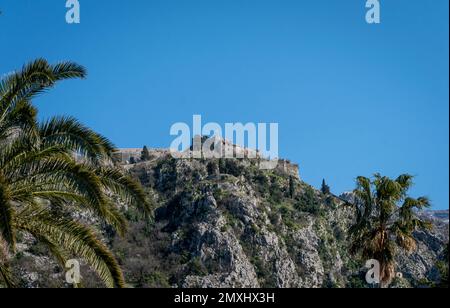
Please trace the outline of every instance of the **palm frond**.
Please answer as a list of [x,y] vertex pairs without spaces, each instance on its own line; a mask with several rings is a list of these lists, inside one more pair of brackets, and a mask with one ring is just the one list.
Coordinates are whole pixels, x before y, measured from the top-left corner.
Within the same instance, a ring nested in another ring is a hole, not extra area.
[[152,209],[147,197],[142,188],[142,186],[129,176],[124,173],[124,171],[116,167],[107,166],[103,166],[96,169],[96,172],[100,179],[105,190],[110,191],[123,202],[126,204],[134,206],[141,210],[146,214],[150,214]]
[[[38,161],[38,163],[34,162],[29,165],[23,163],[17,171],[18,175],[9,174],[15,189],[12,192],[12,199],[17,202],[29,202],[35,198],[47,200],[55,204],[71,202],[75,206],[82,209],[91,211],[97,217],[114,227],[122,236],[128,227],[122,214],[117,210],[115,205],[110,202],[104,192],[101,180],[95,173],[90,166],[78,164],[71,159],[56,157],[52,158]],[[27,175],[22,172],[22,168],[29,171]]]
[[414,176],[407,174],[401,174],[395,181],[400,185],[403,190],[403,193],[405,193],[412,187],[413,183]]
[[53,66],[48,63],[45,59],[36,59],[23,67],[22,70],[9,75],[2,82],[0,88],[0,110],[5,109],[13,103],[24,101],[30,101],[32,98],[50,88],[58,81],[71,78],[84,78],[86,75],[86,70],[81,66],[77,64],[69,62],[63,62]]
[[40,126],[40,133],[44,146],[51,146],[56,144],[64,147],[95,162],[107,159],[112,159],[112,154],[116,147],[106,138],[88,128],[80,123],[75,119],[71,117],[54,117]]
[[48,242],[53,243],[66,251],[83,258],[100,277],[107,287],[124,287],[125,285],[123,274],[113,255],[108,249],[97,237],[91,229],[79,223],[60,217],[55,217],[48,211],[42,209],[38,210],[34,209],[32,210],[25,210],[18,214],[16,222],[17,227],[28,232],[37,238],[46,238]]

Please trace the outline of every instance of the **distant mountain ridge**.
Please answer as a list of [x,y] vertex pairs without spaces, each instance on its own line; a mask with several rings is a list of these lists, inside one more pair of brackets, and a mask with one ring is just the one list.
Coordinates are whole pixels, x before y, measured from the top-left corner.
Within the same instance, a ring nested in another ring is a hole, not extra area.
[[434,219],[448,224],[449,222],[449,210],[428,210],[423,212],[423,215],[432,219]]

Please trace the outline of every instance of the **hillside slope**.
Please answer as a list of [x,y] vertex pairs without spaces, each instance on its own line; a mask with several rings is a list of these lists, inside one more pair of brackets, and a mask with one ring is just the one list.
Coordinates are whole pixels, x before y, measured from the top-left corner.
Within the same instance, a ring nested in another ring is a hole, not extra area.
[[[365,261],[349,255],[348,250],[347,232],[354,216],[352,208],[344,203],[341,198],[323,194],[302,181],[290,168],[280,168],[270,171],[259,170],[255,160],[224,159],[207,160],[173,159],[167,151],[152,151],[150,161],[123,165],[127,170],[141,182],[155,201],[155,218],[153,223],[146,222],[133,209],[124,209],[130,224],[130,230],[125,238],[120,238],[109,229],[100,225],[105,238],[118,258],[130,287],[279,287],[283,288],[300,287],[366,287],[364,266]],[[402,287],[428,286],[439,281],[440,277],[437,264],[444,259],[444,250],[448,242],[448,223],[436,222],[434,230],[429,232],[417,232],[418,250],[411,255],[400,254],[398,270],[404,277],[396,280],[393,286]],[[32,239],[24,239],[22,257],[16,261],[16,271],[23,277],[22,286],[63,286],[63,272],[34,244]],[[101,286],[95,276],[88,270],[84,269],[83,277],[85,286]],[[97,223],[88,217],[81,217],[89,223]]]
[[[363,260],[356,259],[348,254],[347,232],[353,217],[353,210],[339,199],[329,195],[324,195],[299,179],[289,168],[266,171],[259,170],[255,161],[231,159],[211,160],[175,160],[168,155],[160,154],[150,161],[126,166],[153,194],[157,201],[156,222],[148,232],[151,240],[144,239],[149,249],[137,254],[129,240],[114,239],[113,248],[124,254],[123,262],[133,284],[145,286],[166,285],[184,287],[340,287],[364,286]],[[433,232],[417,232],[418,250],[410,256],[400,255],[399,269],[405,278],[397,283],[402,286],[417,286],[426,282],[439,280],[439,275],[435,265],[448,241],[448,224],[437,225]],[[144,277],[136,277],[136,263],[142,263],[149,276],[148,282]],[[153,267],[147,267],[142,259],[144,255],[150,257]],[[129,234],[132,238],[141,233],[138,229]]]

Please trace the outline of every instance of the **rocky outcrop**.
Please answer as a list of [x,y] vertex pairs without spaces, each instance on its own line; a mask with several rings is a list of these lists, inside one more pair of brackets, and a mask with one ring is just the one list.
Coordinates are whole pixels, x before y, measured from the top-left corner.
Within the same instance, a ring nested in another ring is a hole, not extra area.
[[[131,287],[233,287],[256,288],[260,287],[303,288],[336,287],[365,287],[363,261],[349,255],[347,233],[354,217],[353,210],[343,201],[353,197],[349,193],[338,198],[323,194],[299,179],[297,166],[286,161],[282,166],[273,170],[261,170],[253,159],[173,159],[167,151],[159,150],[153,153],[148,161],[128,164],[128,156],[140,154],[138,149],[124,155],[125,168],[142,183],[155,201],[155,221],[151,224],[145,223],[133,209],[123,208],[130,223],[130,230],[124,239],[103,228],[104,236],[119,260]],[[418,250],[411,255],[400,254],[398,271],[404,276],[402,283],[397,282],[396,286],[417,286],[426,281],[436,281],[440,279],[435,263],[442,259],[443,249],[448,241],[448,223],[435,221],[435,230],[428,232],[417,232]],[[30,286],[46,286],[42,281],[43,274],[51,271],[53,280],[64,275],[60,271],[50,270],[56,266],[48,262],[49,266],[40,265],[43,271],[35,270],[30,274],[23,274]],[[86,271],[83,275],[87,286],[96,286],[95,276]],[[27,257],[33,245],[29,243],[23,250]],[[43,258],[36,258],[36,262],[42,262]]]
[[[347,287],[364,285],[362,270],[364,263],[348,254],[347,232],[354,216],[352,210],[341,200],[351,197],[350,195],[339,198],[323,194],[292,175],[292,169],[278,168],[271,170],[259,170],[253,161],[236,159],[216,160],[174,159],[167,155],[149,162],[139,163],[127,168],[149,188],[159,201],[156,218],[161,231],[171,235],[168,251],[186,257],[178,271],[177,279],[166,278],[175,287],[279,287],[283,288],[298,287]],[[410,286],[424,279],[437,280],[438,276],[435,265],[446,243],[441,228],[435,232],[417,233],[418,251],[411,255],[399,255],[399,268]]]

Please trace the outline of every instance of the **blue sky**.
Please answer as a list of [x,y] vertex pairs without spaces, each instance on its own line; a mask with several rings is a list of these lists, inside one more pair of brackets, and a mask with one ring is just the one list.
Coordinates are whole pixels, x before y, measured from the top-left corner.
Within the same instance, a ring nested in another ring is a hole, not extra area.
[[72,115],[108,137],[119,147],[168,147],[173,139],[169,134],[170,126],[177,121],[192,122],[192,114],[201,114],[205,122],[278,122],[280,126],[280,155],[299,163],[302,179],[318,187],[325,177],[335,193],[353,189],[355,176],[379,172],[391,176],[407,172],[416,176],[413,196],[428,195],[437,209],[449,208],[449,81],[448,0],[419,1],[415,0],[381,1],[381,25],[370,25],[365,22],[365,0],[309,0],[137,0],[133,1],[81,0],[81,25],[70,25],[65,22],[65,1],[0,0],[0,74],[8,73],[35,57],[46,57],[49,61],[72,60],[86,66],[89,72],[88,80],[68,81],[36,100],[42,118],[63,114]]

